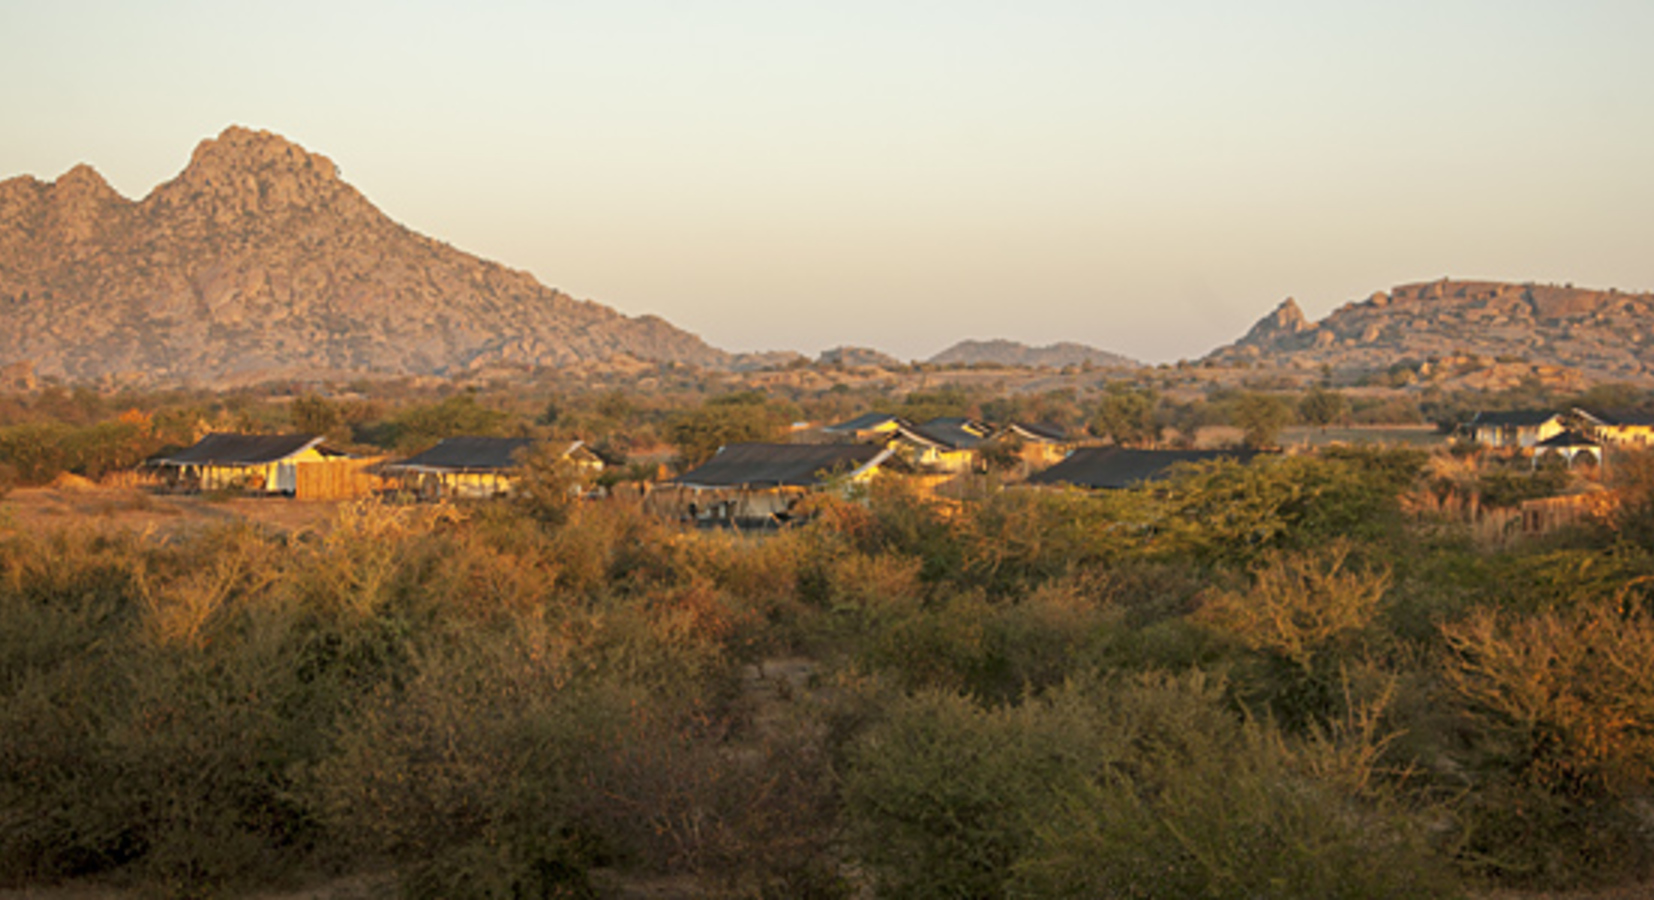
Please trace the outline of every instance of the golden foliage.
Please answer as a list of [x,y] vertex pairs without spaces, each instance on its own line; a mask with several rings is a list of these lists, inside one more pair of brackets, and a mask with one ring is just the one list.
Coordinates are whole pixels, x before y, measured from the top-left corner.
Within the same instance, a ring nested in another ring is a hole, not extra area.
[[1352,544],[1339,540],[1319,549],[1300,553],[1271,552],[1251,569],[1251,587],[1243,590],[1221,589],[1212,591],[1196,617],[1201,621],[1236,638],[1251,649],[1278,655],[1307,670],[1322,649],[1368,628],[1391,581],[1388,571],[1360,571],[1346,567]]
[[1626,609],[1612,597],[1570,608],[1521,617],[1486,608],[1441,629],[1451,651],[1444,676],[1469,715],[1503,744],[1512,764],[1531,779],[1550,787],[1613,791],[1654,778],[1654,623],[1644,611]]

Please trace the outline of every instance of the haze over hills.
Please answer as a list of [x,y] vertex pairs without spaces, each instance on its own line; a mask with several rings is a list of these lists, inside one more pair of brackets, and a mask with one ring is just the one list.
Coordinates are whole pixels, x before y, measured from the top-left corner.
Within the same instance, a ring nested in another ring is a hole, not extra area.
[[1280,366],[1325,366],[1344,371],[1378,371],[1402,362],[1479,357],[1510,363],[1569,368],[1593,380],[1654,381],[1654,294],[1546,285],[1444,280],[1402,285],[1339,308],[1318,322],[1309,322],[1292,298],[1284,301],[1238,341],[1210,353],[1206,360],[1221,364],[1247,363]]
[[333,162],[270,133],[233,127],[199,145],[183,172],[135,203],[117,194],[90,165],[77,166],[50,184],[19,176],[0,183],[0,365],[31,362],[37,372],[77,381],[105,377],[208,382],[262,375],[277,377],[333,372],[451,373],[498,363],[557,365],[622,355],[720,368],[768,360],[730,355],[655,316],[630,317],[546,287],[527,274],[468,254],[395,223],[338,176]]
[[1035,347],[1009,340],[997,339],[993,340],[964,340],[930,357],[928,362],[939,364],[992,364],[1018,366],[1061,368],[1065,366],[1089,364],[1105,367],[1139,367],[1140,363],[1125,356],[1075,342],[1061,342],[1041,347]]

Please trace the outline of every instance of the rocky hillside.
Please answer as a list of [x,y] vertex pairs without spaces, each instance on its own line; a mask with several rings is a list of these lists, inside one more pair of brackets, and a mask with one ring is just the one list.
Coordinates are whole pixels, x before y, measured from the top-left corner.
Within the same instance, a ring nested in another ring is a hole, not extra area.
[[270,133],[233,127],[199,145],[183,172],[136,203],[119,195],[88,165],[77,166],[50,184],[25,176],[0,182],[0,366],[30,364],[36,373],[78,380],[202,382],[354,372],[451,373],[498,364],[558,365],[618,356],[721,367],[742,362],[654,316],[631,317],[548,288],[528,274],[472,256],[398,225],[338,176],[334,163]]
[[1105,367],[1135,367],[1141,364],[1122,355],[1073,342],[1062,342],[1042,347],[1032,347],[1018,342],[1000,339],[987,341],[969,340],[962,341],[931,357],[928,362],[938,364],[987,364],[1017,366],[1059,368],[1063,366],[1088,364]]
[[1341,371],[1379,371],[1401,364],[1433,360],[1468,359],[1571,369],[1593,380],[1654,381],[1654,295],[1547,285],[1442,280],[1401,286],[1340,308],[1316,323],[1308,321],[1293,299],[1286,300],[1235,343],[1212,352],[1206,359],[1221,364],[1250,363],[1305,367],[1329,366]]

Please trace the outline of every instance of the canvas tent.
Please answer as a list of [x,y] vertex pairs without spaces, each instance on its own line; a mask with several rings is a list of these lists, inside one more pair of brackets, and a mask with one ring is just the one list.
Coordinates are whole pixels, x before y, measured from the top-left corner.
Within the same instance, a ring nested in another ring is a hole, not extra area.
[[809,492],[834,485],[864,483],[894,453],[890,449],[866,444],[804,444],[736,443],[721,448],[708,462],[660,486],[649,495],[649,509],[659,514],[703,522],[734,523],[758,523],[786,518],[796,501]]
[[321,436],[305,434],[257,434],[211,433],[190,447],[149,461],[148,465],[162,470],[168,483],[176,487],[198,490],[244,489],[250,492],[297,495],[299,490],[299,466],[306,464],[348,460],[347,454],[324,447]]
[[[521,465],[523,458],[544,442],[534,438],[463,436],[445,438],[432,448],[384,467],[386,473],[399,477],[405,486],[427,497],[478,498],[509,495],[514,487],[514,470]],[[580,440],[567,445],[563,455],[581,467],[601,469],[603,463]]]

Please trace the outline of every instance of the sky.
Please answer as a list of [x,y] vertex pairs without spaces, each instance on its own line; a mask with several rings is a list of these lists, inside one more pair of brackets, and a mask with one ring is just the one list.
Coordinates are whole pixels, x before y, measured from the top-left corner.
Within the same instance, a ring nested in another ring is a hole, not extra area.
[[195,144],[235,124],[272,131],[335,160],[343,176],[390,216],[413,229],[629,314],[655,313],[729,351],[870,346],[906,359],[927,357],[964,338],[1084,342],[1151,362],[1194,359],[1234,339],[1289,295],[1313,318],[1397,284],[1454,276],[1654,291],[1654,9],[1650,0],[1389,0],[1382,2],[1007,0],[751,0],[196,2],[192,0],[0,0],[0,175],[52,179],[84,161],[134,200],[180,172]]

